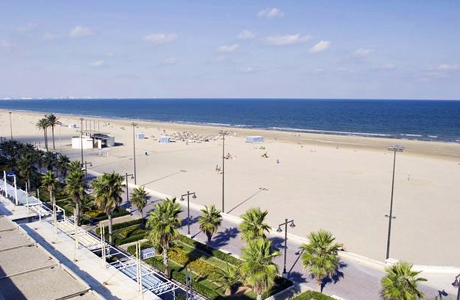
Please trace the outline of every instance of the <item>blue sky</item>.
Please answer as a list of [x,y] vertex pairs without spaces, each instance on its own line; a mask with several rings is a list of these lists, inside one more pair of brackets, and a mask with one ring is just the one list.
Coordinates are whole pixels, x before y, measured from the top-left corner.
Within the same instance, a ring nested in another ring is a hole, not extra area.
[[460,99],[460,1],[429,0],[345,1],[314,0],[306,1],[116,1],[15,1],[0,1],[0,97],[26,97],[195,98],[200,97],[249,98],[325,98]]

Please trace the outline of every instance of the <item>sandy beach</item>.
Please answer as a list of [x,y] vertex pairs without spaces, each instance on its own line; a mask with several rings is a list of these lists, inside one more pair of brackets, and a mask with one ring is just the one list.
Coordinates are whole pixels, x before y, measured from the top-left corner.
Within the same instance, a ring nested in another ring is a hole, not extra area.
[[[346,250],[381,261],[385,259],[388,225],[385,215],[389,213],[393,159],[393,153],[387,150],[388,145],[399,144],[405,146],[405,152],[397,154],[393,214],[396,218],[392,224],[391,257],[421,265],[458,266],[460,242],[456,234],[460,224],[460,144],[313,134],[215,127],[181,124],[136,121],[135,133],[145,133],[145,139],[136,141],[137,184],[171,196],[179,196],[189,191],[196,192],[198,198],[192,202],[202,205],[214,204],[221,209],[222,193],[222,175],[215,167],[222,168],[222,140],[218,130],[228,131],[225,142],[225,154],[230,153],[232,158],[225,160],[225,212],[238,217],[250,208],[258,206],[269,211],[267,222],[275,229],[285,218],[294,219],[297,226],[288,231],[301,237],[321,228],[331,231]],[[101,150],[84,150],[84,160],[92,162],[91,170],[101,173],[115,171],[123,174],[133,172],[133,128],[128,120],[85,118],[83,130],[95,130],[113,135],[119,145]],[[14,111],[11,115],[13,138],[21,142],[38,143],[43,146],[43,131],[34,127],[43,114]],[[76,160],[80,160],[80,149],[71,149],[71,137],[79,135],[79,129],[60,126],[55,129],[56,150]],[[8,111],[0,110],[0,136],[10,138],[10,127]],[[79,116],[57,115],[63,124],[80,124]],[[251,135],[264,135],[265,143],[245,143],[245,137]],[[174,143],[159,143],[158,138],[163,135],[174,137]]]

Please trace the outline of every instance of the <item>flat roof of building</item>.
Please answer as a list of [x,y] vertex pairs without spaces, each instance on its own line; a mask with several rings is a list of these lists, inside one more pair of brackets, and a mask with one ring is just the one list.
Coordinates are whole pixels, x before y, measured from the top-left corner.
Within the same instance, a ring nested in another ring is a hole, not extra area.
[[90,287],[84,281],[61,265],[58,260],[36,243],[20,228],[5,216],[0,216],[0,299],[73,299],[90,300],[103,299],[90,291]]

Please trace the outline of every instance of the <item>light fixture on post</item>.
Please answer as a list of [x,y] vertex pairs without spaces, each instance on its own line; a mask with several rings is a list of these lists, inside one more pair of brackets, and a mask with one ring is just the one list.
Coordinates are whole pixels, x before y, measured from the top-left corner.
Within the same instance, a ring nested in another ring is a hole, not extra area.
[[182,195],[181,196],[180,201],[184,201],[184,196],[187,196],[187,222],[188,232],[187,230],[189,237],[190,235],[190,201],[189,203],[190,196],[191,194],[193,199],[196,199],[197,197],[195,192],[191,192],[187,191],[187,193]]
[[135,176],[132,174],[125,173],[126,190],[127,204],[127,208],[131,213],[130,206],[129,192],[129,188],[128,184],[129,184],[128,180],[128,176],[130,176],[131,179],[135,179]]
[[395,145],[388,147],[388,150],[394,152],[393,169],[392,182],[391,193],[390,206],[390,210],[389,215],[385,215],[389,220],[388,233],[387,244],[386,255],[386,259],[389,259],[390,253],[390,243],[391,231],[392,219],[394,219],[393,214],[393,205],[394,185],[395,173],[396,153],[399,152],[403,152],[404,148],[403,146],[398,145]]
[[134,171],[133,170],[134,176],[134,183],[137,184],[136,179],[137,181],[136,166],[136,161],[135,138],[135,128],[137,125],[138,124],[134,122],[131,124],[133,128],[133,155]]
[[81,121],[80,128],[80,140],[81,144],[80,142],[81,150],[81,165],[83,168],[83,162],[84,164],[83,157],[83,120],[84,120],[81,116],[80,121]]
[[224,208],[225,190],[225,158],[226,160],[225,153],[225,135],[229,134],[228,133],[227,131],[221,130],[219,132],[222,136],[222,208],[221,210],[223,214],[225,212]]
[[83,165],[84,163],[85,178],[86,179],[87,179],[87,175],[88,165],[91,167],[93,166],[91,162],[84,161]]
[[11,117],[12,113],[10,110],[9,114],[10,128],[10,140],[13,140],[12,125],[12,121]]
[[285,219],[285,222],[281,223],[278,228],[277,231],[278,232],[282,232],[281,226],[285,225],[283,226],[285,226],[284,232],[285,230],[284,245],[284,259],[283,274],[282,274],[284,278],[287,278],[286,262],[287,252],[287,229],[288,231],[287,225],[290,224],[290,227],[293,228],[296,226],[294,222],[294,220],[291,220]]

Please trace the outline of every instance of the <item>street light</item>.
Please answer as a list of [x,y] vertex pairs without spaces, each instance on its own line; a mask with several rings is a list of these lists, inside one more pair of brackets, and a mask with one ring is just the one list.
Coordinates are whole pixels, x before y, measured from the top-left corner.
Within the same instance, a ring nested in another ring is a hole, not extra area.
[[136,159],[135,142],[135,127],[138,125],[134,122],[131,124],[133,128],[133,153],[134,171],[134,183],[137,184],[136,179],[137,179],[136,168]]
[[127,203],[127,207],[128,209],[130,208],[129,195],[128,178],[129,175],[131,179],[135,179],[134,175],[132,174],[125,173],[126,190]]
[[224,207],[225,189],[224,190],[225,183],[225,179],[224,181],[225,175],[225,135],[229,134],[228,133],[227,131],[220,130],[220,132],[219,132],[222,136],[223,137],[222,150],[222,212],[223,214],[225,212]]
[[286,278],[287,278],[286,264],[287,248],[287,229],[288,231],[287,225],[290,224],[290,227],[293,228],[297,225],[294,224],[294,220],[291,220],[285,219],[285,222],[280,224],[279,225],[277,232],[282,232],[281,226],[283,225],[285,226],[284,249],[284,258],[283,277]]
[[192,198],[195,199],[197,198],[195,192],[191,192],[187,191],[187,193],[182,195],[181,196],[180,201],[184,201],[184,196],[187,196],[187,219],[188,235],[190,235],[190,202],[189,204],[190,195],[192,195]]
[[88,164],[91,168],[93,166],[91,162],[84,161],[83,166],[84,164],[85,175],[85,179],[87,179],[87,174]]
[[451,284],[453,285],[451,286],[458,287],[457,296],[457,300],[460,300],[460,279],[459,281],[460,274],[455,277],[455,281]]
[[81,128],[80,132],[81,148],[81,165],[82,167],[84,162],[83,159],[83,120],[84,120],[81,116],[80,121],[81,121],[80,130]]
[[403,146],[398,145],[394,145],[387,148],[389,149],[387,150],[395,152],[394,153],[393,169],[392,182],[391,194],[390,207],[390,211],[389,215],[385,215],[389,220],[388,233],[387,246],[386,255],[386,259],[388,259],[390,254],[390,246],[391,226],[393,217],[393,205],[394,185],[395,172],[396,154],[398,152],[403,152],[404,148]]
[[10,140],[13,140],[12,126],[12,122],[11,117],[12,112],[10,110],[9,114],[10,128]]

